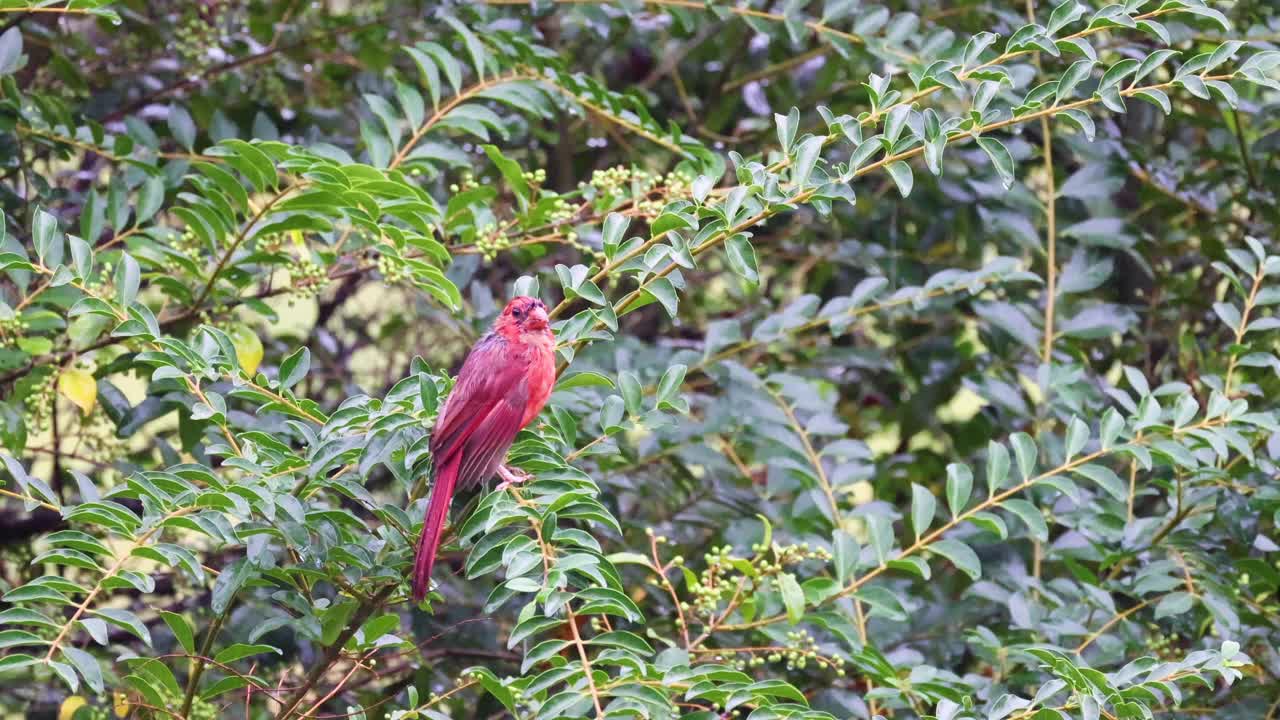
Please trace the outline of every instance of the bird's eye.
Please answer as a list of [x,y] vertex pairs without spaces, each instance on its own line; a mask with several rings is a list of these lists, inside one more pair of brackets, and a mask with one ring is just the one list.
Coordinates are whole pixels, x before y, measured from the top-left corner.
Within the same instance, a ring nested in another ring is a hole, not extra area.
[[524,313],[524,311],[520,309],[515,309],[514,308],[513,313],[517,318],[523,317]]

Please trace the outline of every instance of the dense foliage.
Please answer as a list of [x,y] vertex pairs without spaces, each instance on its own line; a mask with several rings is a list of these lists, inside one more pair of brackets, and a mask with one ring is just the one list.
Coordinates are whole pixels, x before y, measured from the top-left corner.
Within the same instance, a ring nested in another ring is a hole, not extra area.
[[[73,717],[434,718],[1111,718],[1280,716],[1280,333],[1280,50],[1280,10],[1267,0],[1034,3],[819,0],[424,3],[247,0],[15,2],[0,2],[0,682],[0,714]],[[525,485],[458,498],[429,601],[412,607],[406,582],[430,480],[432,423],[466,350],[513,294],[536,294],[553,306],[561,374],[550,405],[511,450],[510,462],[534,476]]]

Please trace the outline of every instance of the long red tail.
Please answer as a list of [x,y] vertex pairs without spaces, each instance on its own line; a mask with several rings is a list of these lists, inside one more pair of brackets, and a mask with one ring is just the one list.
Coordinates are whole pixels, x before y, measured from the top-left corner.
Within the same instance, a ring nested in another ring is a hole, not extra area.
[[431,574],[440,541],[441,532],[451,503],[459,469],[460,457],[456,455],[450,463],[438,469],[430,496],[422,530],[416,551],[412,590],[415,603],[421,602],[427,593]]

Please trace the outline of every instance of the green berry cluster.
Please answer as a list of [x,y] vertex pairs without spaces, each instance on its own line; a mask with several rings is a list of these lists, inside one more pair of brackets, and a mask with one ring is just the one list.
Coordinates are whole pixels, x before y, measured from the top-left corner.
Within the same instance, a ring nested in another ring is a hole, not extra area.
[[592,189],[596,195],[610,198],[624,195],[638,183],[642,184],[649,174],[643,170],[618,165],[613,167],[594,171],[589,181],[579,183],[578,187],[582,190]]
[[79,444],[78,454],[88,459],[108,464],[122,455],[127,447],[125,441],[117,436],[117,428],[99,403],[86,418],[77,412],[73,414],[75,425],[71,430]]
[[[172,234],[166,242],[175,254],[183,256],[192,262],[198,264],[201,258],[200,241],[191,230],[186,230],[180,234]],[[168,256],[165,260],[164,267],[170,273],[178,273],[183,271],[183,265],[176,257]]]
[[101,264],[96,274],[96,278],[85,278],[84,289],[88,295],[99,298],[110,298],[115,296],[114,277],[115,266],[113,262],[108,261]]
[[[769,549],[774,557],[773,562],[762,558],[756,563],[762,574],[778,574],[784,567],[798,564],[807,560],[817,560],[823,562],[829,562],[832,558],[831,553],[823,548],[811,548],[810,543],[804,542],[799,544],[783,545],[773,543]],[[760,557],[766,549],[760,544],[755,544],[752,548]]]
[[230,308],[226,305],[220,303],[200,311],[198,317],[201,324],[212,326],[225,331],[230,327],[232,318],[229,314]]
[[33,385],[26,399],[26,410],[25,421],[31,435],[41,434],[50,430],[56,392],[56,373],[48,373]]
[[538,170],[525,171],[521,174],[526,183],[536,188],[542,185],[546,180],[546,173],[545,169],[536,169]]
[[[688,587],[693,599],[681,603],[681,610],[710,618],[720,613],[721,602],[738,592],[755,590],[760,581],[751,579],[776,577],[786,567],[810,560],[829,562],[832,556],[825,548],[811,548],[808,543],[785,545],[771,543],[768,547],[758,543],[752,546],[753,556],[749,558],[740,558],[734,555],[732,547],[728,545],[714,547],[703,557],[706,567]],[[684,558],[677,556],[671,560],[674,566],[683,566]],[[655,536],[654,541],[660,545],[668,540],[664,536]],[[669,580],[655,579],[666,588],[671,591]],[[739,589],[738,576],[745,576],[746,580]],[[648,533],[653,537],[653,531],[649,528]]]
[[[187,720],[215,720],[219,715],[219,708],[212,703],[202,699],[197,695],[193,697],[190,709],[186,716]],[[173,715],[181,709],[185,698],[183,693],[170,690],[160,687],[153,686],[157,689],[162,699],[162,708],[171,712],[168,713],[157,713],[158,717],[165,714]]]
[[286,237],[284,233],[276,232],[258,236],[255,241],[259,250],[265,253],[276,253],[280,251],[285,247]]
[[1176,633],[1167,633],[1156,623],[1147,623],[1149,634],[1146,644],[1148,652],[1163,660],[1170,661],[1176,661],[1181,659],[1185,653],[1182,647],[1182,642]]
[[486,262],[492,262],[499,251],[508,249],[511,245],[511,240],[504,231],[493,223],[487,223],[478,229],[474,244]]
[[[594,172],[589,182],[579,183],[579,188],[587,196],[605,200],[607,206],[618,198],[631,197],[637,210],[647,214],[655,214],[661,211],[664,204],[690,195],[693,176],[683,169],[663,174],[619,165]],[[654,198],[648,197],[661,188]]]
[[291,104],[288,89],[283,78],[284,72],[280,55],[273,55],[268,61],[258,66],[250,81],[248,93],[260,103],[275,107],[287,107]]
[[401,259],[385,255],[380,255],[377,259],[377,271],[382,277],[385,284],[392,285],[400,284],[405,281],[410,275],[405,264]]
[[308,259],[300,261],[290,269],[291,280],[297,295],[305,297],[315,297],[331,282],[326,268]]
[[562,197],[557,197],[552,204],[552,206],[547,214],[547,220],[550,224],[557,225],[562,224],[569,221],[580,213],[582,206],[578,205],[571,205]]
[[29,327],[29,323],[19,316],[15,315],[13,316],[0,318],[0,348],[7,347],[11,347],[16,344],[17,339],[23,336]]
[[724,656],[715,656],[716,662],[726,662],[744,671],[753,667],[761,667],[767,663],[772,664],[784,663],[787,671],[806,670],[811,663],[817,667],[832,670],[838,677],[846,676],[845,659],[837,655],[826,656],[819,649],[817,640],[806,630],[788,631],[786,635],[786,644],[765,650],[752,648],[745,656],[734,659]]
[[[731,546],[713,547],[710,553],[705,555],[706,568],[697,576],[697,580],[688,586],[688,591],[693,595],[693,602],[681,602],[681,610],[712,618],[718,611],[721,601],[730,597],[735,588],[732,578],[736,571],[732,564],[733,559]],[[683,558],[677,556],[672,563],[678,566],[683,565]],[[657,542],[665,542],[666,538],[659,535]]]
[[219,28],[224,15],[226,3],[216,3],[211,7],[208,16],[204,15],[194,8],[186,13],[174,34],[173,45],[187,74],[198,73],[213,66],[213,61],[210,56],[209,49],[221,46],[221,32]]
[[449,185],[449,191],[456,194],[478,188],[479,184],[470,171],[466,171],[463,175],[460,183],[454,183]]

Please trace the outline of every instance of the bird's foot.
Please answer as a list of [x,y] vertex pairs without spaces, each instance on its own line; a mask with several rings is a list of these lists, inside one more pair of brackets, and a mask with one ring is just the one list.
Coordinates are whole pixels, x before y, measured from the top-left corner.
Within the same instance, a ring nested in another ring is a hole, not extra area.
[[521,470],[511,468],[504,465],[499,465],[496,472],[503,482],[498,485],[497,490],[503,491],[513,486],[521,484],[529,479],[531,476],[527,473]]

